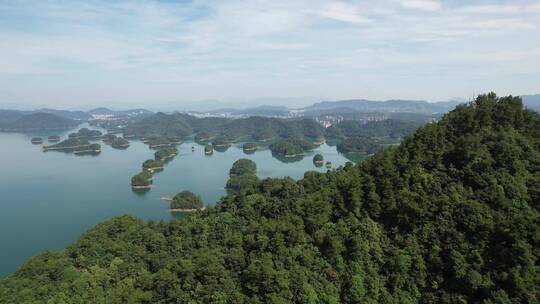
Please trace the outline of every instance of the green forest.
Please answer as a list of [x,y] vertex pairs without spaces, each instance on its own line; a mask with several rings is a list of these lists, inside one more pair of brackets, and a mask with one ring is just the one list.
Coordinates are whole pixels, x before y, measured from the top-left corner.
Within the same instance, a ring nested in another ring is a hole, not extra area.
[[43,253],[29,260],[14,273],[0,282],[0,298],[6,303],[397,303],[539,303],[540,296],[540,114],[524,109],[519,97],[498,97],[491,92],[448,113],[437,122],[427,124],[405,138],[399,146],[386,148],[363,162],[326,173],[308,172],[299,182],[289,178],[261,180],[221,199],[216,205],[182,220],[147,222],[131,216],[116,217],[98,225],[63,251]]

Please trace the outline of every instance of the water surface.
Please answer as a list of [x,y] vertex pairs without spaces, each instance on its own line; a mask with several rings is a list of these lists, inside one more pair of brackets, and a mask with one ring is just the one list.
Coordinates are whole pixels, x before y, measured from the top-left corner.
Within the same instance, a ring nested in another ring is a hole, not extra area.
[[316,168],[312,161],[313,153],[320,153],[336,167],[348,161],[345,157],[337,152],[335,147],[323,145],[301,159],[290,159],[285,162],[273,157],[268,149],[259,150],[252,154],[244,154],[240,144],[232,146],[224,152],[215,152],[210,156],[204,155],[204,147],[188,141],[179,146],[179,155],[167,164],[164,171],[154,175],[154,187],[146,193],[132,191],[129,178],[140,171],[142,162],[152,157],[155,151],[138,141],[132,141],[129,150],[116,150],[102,143],[102,152],[97,156],[80,156],[56,151],[42,152],[41,145],[32,145],[29,140],[36,135],[62,135],[64,139],[69,132],[58,134],[34,134],[0,133],[0,224],[0,278],[14,271],[28,258],[45,250],[58,250],[75,241],[84,231],[113,216],[128,214],[146,219],[168,220],[184,216],[168,212],[168,203],[160,200],[161,196],[174,194],[182,190],[189,190],[199,194],[207,205],[215,204],[225,193],[224,186],[228,178],[228,171],[235,160],[246,157],[256,162],[260,178],[289,176],[299,180],[307,170],[326,172],[327,168]]

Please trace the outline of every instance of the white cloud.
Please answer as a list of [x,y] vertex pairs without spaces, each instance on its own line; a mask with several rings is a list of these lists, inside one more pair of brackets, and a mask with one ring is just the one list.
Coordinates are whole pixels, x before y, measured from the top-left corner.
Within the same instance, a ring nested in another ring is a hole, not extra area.
[[370,19],[362,16],[358,8],[353,5],[341,2],[332,2],[322,6],[318,13],[319,16],[343,22],[355,24],[362,24],[370,22]]
[[[415,91],[441,99],[440,92],[471,86],[470,76],[485,83],[501,83],[504,76],[506,86],[522,87],[531,83],[531,75],[540,77],[539,30],[540,18],[522,18],[523,13],[532,14],[539,4],[531,0],[523,0],[519,5],[510,3],[490,4],[442,6],[439,1],[397,0],[386,1],[262,0],[253,1],[226,0],[222,1],[197,1],[193,4],[165,3],[145,1],[83,2],[70,5],[56,1],[38,2],[0,3],[0,17],[4,26],[0,30],[0,91],[10,91],[11,96],[35,96],[35,100],[72,100],[82,98],[87,102],[109,94],[111,99],[168,100],[202,98],[228,99],[268,96],[275,92],[292,96],[312,96],[316,95],[362,97],[366,89],[383,98],[390,87],[394,97]],[[426,88],[423,83],[432,76],[440,78],[440,83]],[[67,93],[61,88],[72,82],[73,90]],[[85,93],[74,95],[77,88]],[[519,77],[525,74],[529,75],[527,80]],[[442,80],[454,79],[451,84]],[[33,90],[28,92],[29,82]]]
[[440,10],[442,6],[440,2],[436,0],[399,0],[399,2],[402,6],[406,8],[417,9],[425,11],[435,11]]

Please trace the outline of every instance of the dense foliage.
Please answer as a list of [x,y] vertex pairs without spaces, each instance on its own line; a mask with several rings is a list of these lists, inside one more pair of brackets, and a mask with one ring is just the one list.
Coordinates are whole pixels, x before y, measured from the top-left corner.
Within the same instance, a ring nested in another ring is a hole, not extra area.
[[229,172],[230,177],[231,176],[236,176],[246,174],[250,174],[255,175],[257,171],[256,163],[253,161],[249,159],[240,159],[236,161],[235,161],[232,166]]
[[182,221],[147,223],[129,216],[114,218],[92,229],[64,251],[54,253],[48,252],[31,259],[16,272],[0,282],[0,299],[8,303],[215,303],[539,303],[540,297],[540,115],[523,109],[520,99],[512,97],[498,98],[493,94],[478,96],[476,102],[459,107],[437,122],[421,128],[398,147],[384,150],[356,167],[350,164],[341,169],[324,174],[309,172],[298,182],[291,179],[266,179],[256,185],[224,198],[216,206]]
[[356,136],[354,137],[347,138],[340,142],[337,146],[337,150],[344,153],[359,152],[364,153],[371,154],[376,152],[382,148],[381,144],[375,140],[367,137]]
[[69,136],[70,138],[89,139],[96,139],[102,137],[102,132],[98,130],[91,130],[87,128],[82,128],[75,133],[71,133]]
[[244,152],[255,152],[253,151],[257,150],[257,145],[256,143],[248,142],[246,143],[244,143],[242,147]]
[[55,151],[74,152],[80,153],[87,152],[101,152],[101,145],[97,144],[92,144],[86,139],[73,138],[69,138],[65,140],[53,145],[43,146],[44,151]]
[[112,140],[111,145],[113,148],[120,149],[124,149],[128,147],[129,147],[130,144],[129,141],[121,137],[117,137]]
[[406,121],[408,122],[392,119],[388,119],[380,121],[374,121],[365,123],[361,121],[351,120],[345,120],[334,126],[331,128],[336,128],[340,131],[330,130],[330,134],[326,136],[334,137],[338,134],[347,137],[359,136],[364,137],[389,137],[395,139],[400,139],[407,135],[411,134],[424,123],[420,121]]
[[171,209],[200,209],[204,207],[202,200],[198,195],[192,192],[188,191],[182,191],[175,195],[172,200],[170,206]]
[[315,145],[308,141],[301,139],[289,139],[281,140],[271,144],[269,148],[274,154],[284,156],[294,156],[303,155],[305,151],[311,150],[315,148]]
[[163,148],[155,152],[154,157],[155,155],[155,160],[163,161],[171,158],[178,154],[178,148],[168,147],[167,148]]
[[181,138],[195,133],[195,141],[202,142],[212,140],[215,145],[227,145],[234,141],[244,138],[249,138],[262,141],[274,138],[309,137],[315,138],[324,134],[324,128],[312,119],[283,119],[263,117],[251,117],[239,119],[229,119],[213,117],[199,118],[184,114],[177,113],[173,114],[158,113],[154,115],[132,123],[123,131],[126,136],[142,138],[149,137],[168,137],[173,136]]
[[136,175],[132,177],[131,181],[131,185],[134,187],[147,187],[151,185],[152,185],[152,172],[151,172],[147,170],[143,170],[143,171]]
[[147,160],[143,162],[142,166],[144,170],[153,169],[160,169],[164,167],[164,162],[160,160],[150,159]]

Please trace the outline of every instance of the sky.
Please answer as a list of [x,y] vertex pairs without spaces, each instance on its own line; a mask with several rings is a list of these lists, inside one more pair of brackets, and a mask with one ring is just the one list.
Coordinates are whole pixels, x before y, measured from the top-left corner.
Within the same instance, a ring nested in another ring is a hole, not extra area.
[[334,1],[305,0],[133,1],[0,1],[0,108],[54,107],[71,109],[104,106],[119,108],[142,106],[149,108],[179,108],[205,104],[226,106],[244,104],[300,105],[325,100],[361,98],[381,100],[397,98],[402,99],[446,100],[456,97],[467,99],[479,93],[494,91],[500,95],[511,94],[515,95],[540,93],[540,1],[524,0],[502,1],[424,0]]

